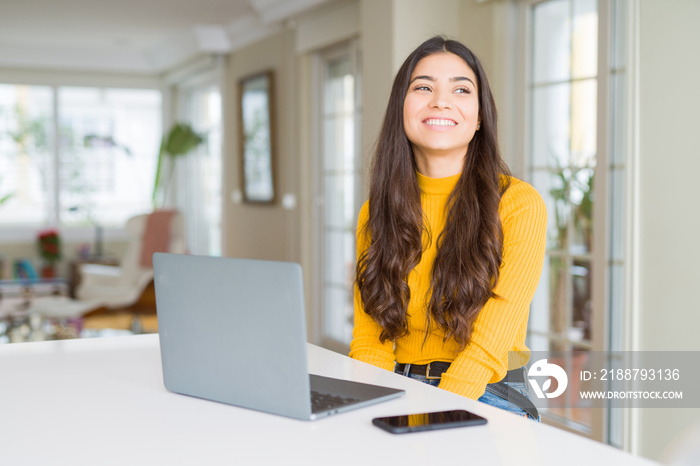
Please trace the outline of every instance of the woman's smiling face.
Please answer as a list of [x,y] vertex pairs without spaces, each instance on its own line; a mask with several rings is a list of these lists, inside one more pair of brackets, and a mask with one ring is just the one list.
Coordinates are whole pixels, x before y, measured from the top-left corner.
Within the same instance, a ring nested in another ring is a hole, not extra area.
[[403,116],[404,129],[413,149],[419,169],[423,165],[437,162],[441,165],[447,164],[458,169],[453,175],[460,172],[468,146],[480,124],[477,79],[471,68],[457,55],[446,52],[427,56],[419,61],[412,73],[408,90],[404,101]]

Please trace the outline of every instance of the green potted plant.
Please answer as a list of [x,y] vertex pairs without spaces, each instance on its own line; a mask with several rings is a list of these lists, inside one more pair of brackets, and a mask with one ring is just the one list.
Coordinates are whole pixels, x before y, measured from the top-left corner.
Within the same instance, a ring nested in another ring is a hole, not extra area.
[[[175,159],[188,153],[197,147],[204,141],[203,137],[196,133],[191,126],[185,123],[176,123],[169,131],[162,141],[159,153],[156,171],[152,200],[154,208],[166,201],[167,195],[167,190],[171,182],[175,166]],[[170,157],[169,169],[166,180],[163,180],[163,161],[165,156]]]

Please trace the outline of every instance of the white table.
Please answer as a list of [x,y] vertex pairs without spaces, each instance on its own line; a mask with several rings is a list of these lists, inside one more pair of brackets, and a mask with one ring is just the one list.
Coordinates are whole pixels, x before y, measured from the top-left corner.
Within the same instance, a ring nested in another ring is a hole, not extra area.
[[[15,465],[185,465],[248,464],[361,465],[381,464],[406,465],[520,465],[643,465],[651,462],[549,426],[538,423],[365,364],[315,346],[308,346],[310,371],[314,373],[406,389],[404,397],[310,423],[170,393],[163,388],[158,335],[118,337],[0,345],[0,464]],[[488,425],[394,436],[371,425],[371,419],[378,416],[455,409],[467,409],[488,418]]]

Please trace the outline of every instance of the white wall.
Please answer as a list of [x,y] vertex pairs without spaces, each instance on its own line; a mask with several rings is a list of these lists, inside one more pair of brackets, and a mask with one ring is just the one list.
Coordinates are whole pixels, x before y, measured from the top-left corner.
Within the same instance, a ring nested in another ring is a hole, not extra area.
[[[696,247],[700,236],[700,204],[696,187],[700,166],[700,87],[697,82],[700,75],[700,26],[700,2],[693,0],[640,0],[639,33],[639,101],[640,123],[639,133],[640,241],[640,324],[639,349],[661,351],[700,350],[700,306],[697,291],[700,287],[700,247]],[[669,410],[645,409],[640,414],[639,452],[644,456],[657,459],[671,442],[694,423],[700,422],[700,409]]]
[[[370,162],[370,154],[380,131],[393,80],[393,31],[394,25],[392,20],[394,4],[390,1],[360,0],[360,22],[361,26],[360,47],[362,55],[361,65],[362,69],[362,101],[363,109],[361,131],[363,169],[367,175]],[[365,176],[364,191],[368,195],[368,178]]]
[[[276,260],[299,261],[298,210],[284,210],[281,201],[283,196],[291,194],[298,199],[299,170],[296,132],[297,108],[294,43],[292,31],[284,30],[274,35],[236,51],[228,57],[225,75],[227,79],[225,93],[224,112],[225,130],[227,134],[224,150],[223,169],[225,173],[222,193],[226,234],[223,247],[226,255],[237,257]],[[234,200],[237,193],[239,200],[242,192],[240,143],[238,113],[238,84],[240,79],[267,70],[273,70],[273,134],[275,139],[273,159],[275,191],[276,198],[274,204],[247,204]]]
[[460,2],[459,39],[477,55],[485,69],[496,105],[499,119],[499,139],[502,156],[515,176],[524,177],[522,172],[523,162],[517,158],[523,158],[523,148],[515,144],[516,130],[521,124],[521,117],[515,110],[515,96],[520,89],[513,89],[514,76],[518,67],[516,51],[520,47],[516,42],[518,37],[517,22],[517,12],[511,1],[500,0],[481,3],[471,2]]
[[433,0],[429,1],[419,0],[393,0],[394,7],[393,16],[393,69],[394,73],[398,70],[405,59],[416,47],[429,38],[436,35],[444,35],[450,38],[458,38],[460,19],[460,0]]
[[700,167],[700,87],[697,82],[700,71],[700,2],[693,0],[646,0],[641,2],[640,26],[640,149],[642,284],[640,291],[642,296],[641,346],[648,350],[700,350],[700,304],[696,293],[700,284],[700,247],[694,247],[700,237],[700,206],[696,185]]

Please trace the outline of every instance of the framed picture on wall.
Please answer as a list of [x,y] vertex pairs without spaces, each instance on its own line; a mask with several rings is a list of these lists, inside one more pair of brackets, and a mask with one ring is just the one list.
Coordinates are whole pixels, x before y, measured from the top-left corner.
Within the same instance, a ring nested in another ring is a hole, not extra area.
[[266,71],[241,79],[238,84],[239,96],[239,131],[242,186],[244,202],[253,203],[273,203],[275,199],[274,172],[275,149],[273,119],[273,71]]

